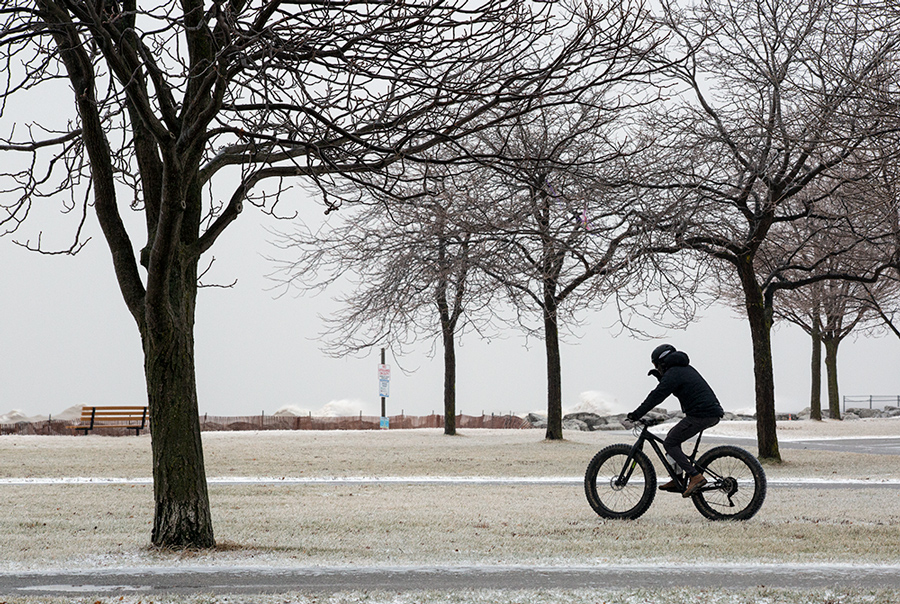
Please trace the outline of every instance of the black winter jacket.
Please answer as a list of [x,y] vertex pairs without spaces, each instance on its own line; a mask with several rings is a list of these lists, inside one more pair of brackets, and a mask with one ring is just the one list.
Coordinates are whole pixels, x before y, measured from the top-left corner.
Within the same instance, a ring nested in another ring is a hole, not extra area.
[[638,419],[665,400],[671,393],[676,396],[685,415],[695,417],[722,417],[724,412],[716,396],[706,381],[689,363],[689,356],[680,350],[663,357],[659,385],[649,393],[645,400],[629,417]]

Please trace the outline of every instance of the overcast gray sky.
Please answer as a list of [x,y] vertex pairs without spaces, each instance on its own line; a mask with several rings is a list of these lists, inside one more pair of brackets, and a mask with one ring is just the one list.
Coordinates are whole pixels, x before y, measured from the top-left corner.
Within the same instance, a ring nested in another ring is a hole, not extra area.
[[[322,327],[318,315],[330,308],[330,295],[277,298],[265,276],[273,268],[262,256],[276,251],[267,244],[266,218],[249,207],[211,252],[217,258],[209,279],[220,283],[239,282],[233,289],[203,289],[199,296],[195,334],[200,412],[218,415],[271,414],[286,404],[315,411],[332,401],[350,400],[352,407],[373,415],[378,413],[377,351],[366,358],[332,359],[321,354],[316,338]],[[117,290],[109,255],[92,215],[86,229],[93,238],[78,256],[40,256],[15,247],[9,237],[0,238],[0,279],[3,305],[0,321],[0,414],[17,409],[30,416],[56,414],[75,404],[144,404],[146,399],[139,334]],[[458,409],[467,414],[535,411],[546,409],[545,360],[542,341],[531,340],[527,348],[520,334],[510,331],[505,338],[482,343],[475,335],[467,337],[458,351]],[[573,408],[583,398],[602,397],[625,411],[635,408],[656,381],[646,376],[649,353],[659,341],[641,341],[626,335],[615,337],[605,328],[613,317],[599,313],[589,316],[581,338],[562,346],[564,407]],[[719,307],[709,311],[686,331],[669,333],[665,340],[688,352],[694,365],[706,376],[727,410],[752,409],[754,397],[749,332],[744,320]],[[888,337],[844,341],[838,364],[843,395],[900,395],[900,339]],[[425,342],[417,352],[398,361],[414,373],[404,376],[393,359],[388,413],[424,414],[442,411],[442,360],[428,357],[432,342]],[[800,329],[780,326],[774,333],[777,410],[797,411],[809,404],[809,342]],[[308,212],[312,220],[325,220],[311,205]],[[663,406],[678,408],[673,398]],[[37,223],[28,232],[37,233]]]

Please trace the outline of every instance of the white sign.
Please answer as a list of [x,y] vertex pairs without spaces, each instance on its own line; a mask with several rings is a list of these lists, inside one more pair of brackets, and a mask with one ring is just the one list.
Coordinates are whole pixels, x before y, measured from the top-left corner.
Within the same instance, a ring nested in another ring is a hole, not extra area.
[[390,373],[390,366],[385,364],[379,364],[378,370],[379,384],[379,397],[389,397]]

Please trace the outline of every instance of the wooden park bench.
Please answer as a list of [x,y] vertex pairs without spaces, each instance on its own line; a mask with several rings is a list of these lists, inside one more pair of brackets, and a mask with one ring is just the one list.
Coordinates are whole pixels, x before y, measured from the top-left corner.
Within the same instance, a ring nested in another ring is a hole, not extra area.
[[83,406],[81,415],[80,422],[66,427],[79,431],[83,431],[85,435],[91,430],[106,428],[124,428],[134,430],[137,436],[147,426],[149,418],[147,406]]

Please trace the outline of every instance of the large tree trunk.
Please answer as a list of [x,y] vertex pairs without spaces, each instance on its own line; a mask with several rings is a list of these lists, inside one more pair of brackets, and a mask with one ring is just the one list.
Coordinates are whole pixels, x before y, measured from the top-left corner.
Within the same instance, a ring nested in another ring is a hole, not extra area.
[[756,280],[751,261],[738,268],[745,296],[745,305],[750,327],[753,352],[756,404],[758,450],[760,460],[775,462],[781,462],[776,431],[773,358],[771,344],[771,315],[766,307],[762,290]]
[[155,546],[170,548],[202,548],[215,546],[203,457],[195,376],[193,331],[196,296],[196,263],[186,270],[174,271],[170,280],[167,310],[148,309],[147,320],[142,334],[151,425],[155,511],[152,542]]
[[545,301],[544,319],[547,372],[548,400],[548,420],[545,438],[549,440],[559,440],[563,439],[562,426],[561,362],[556,308],[554,303]]
[[826,373],[829,407],[829,414],[831,419],[842,420],[841,414],[838,381],[837,366],[837,353],[840,339],[826,335],[823,339],[825,348],[825,359]]
[[822,421],[821,408],[821,384],[822,348],[821,325],[819,318],[815,317],[812,324],[811,338],[812,342],[811,375],[810,417],[811,420]]

